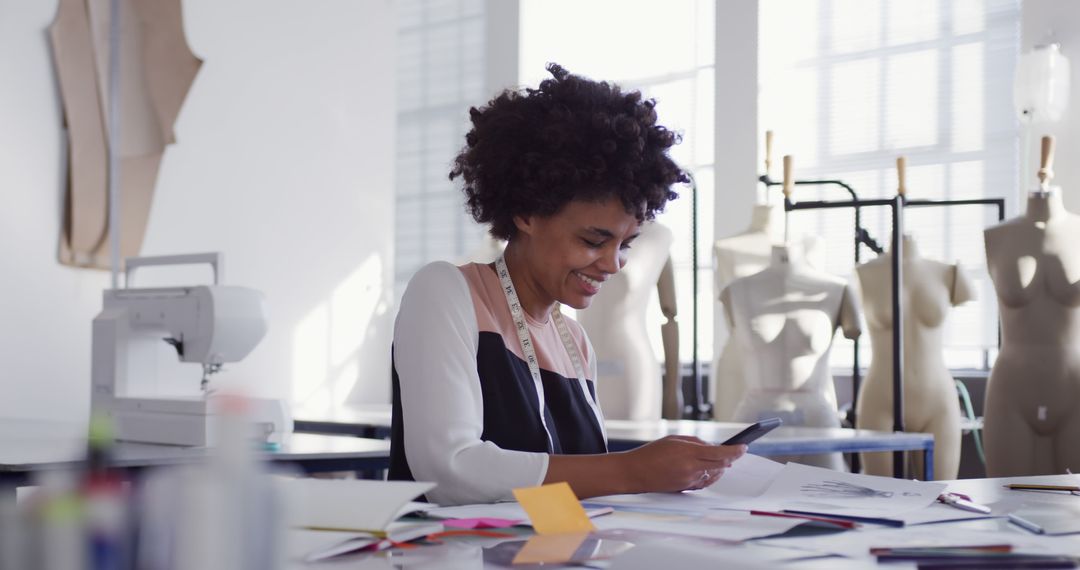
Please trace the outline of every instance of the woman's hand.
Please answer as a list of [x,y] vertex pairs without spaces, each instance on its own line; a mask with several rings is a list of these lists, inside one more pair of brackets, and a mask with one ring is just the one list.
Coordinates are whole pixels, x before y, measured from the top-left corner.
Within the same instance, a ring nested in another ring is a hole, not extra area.
[[665,437],[621,454],[632,492],[673,492],[705,488],[716,482],[732,463],[746,453],[747,445],[722,446],[710,444],[696,437],[675,435]]

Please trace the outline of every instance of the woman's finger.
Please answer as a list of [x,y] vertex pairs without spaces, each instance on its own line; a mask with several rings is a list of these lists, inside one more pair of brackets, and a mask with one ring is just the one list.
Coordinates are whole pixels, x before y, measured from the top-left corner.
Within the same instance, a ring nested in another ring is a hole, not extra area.
[[669,435],[664,439],[670,439],[689,442],[698,444],[703,445],[712,445],[695,436],[681,435]]

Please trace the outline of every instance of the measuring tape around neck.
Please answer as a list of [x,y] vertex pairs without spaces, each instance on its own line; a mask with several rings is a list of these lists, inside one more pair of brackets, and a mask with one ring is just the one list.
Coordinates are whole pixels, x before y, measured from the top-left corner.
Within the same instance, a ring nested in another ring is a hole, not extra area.
[[[545,411],[546,407],[542,380],[534,347],[525,317],[524,309],[518,297],[503,256],[496,260],[496,271],[512,317],[524,358],[528,366],[536,392],[541,424],[547,436],[549,453],[554,451],[552,436],[546,421]],[[580,352],[574,341],[557,304],[551,316],[567,353],[574,367],[579,385],[585,399],[588,403],[601,432],[606,447],[606,431],[598,405],[588,390],[585,372]]]

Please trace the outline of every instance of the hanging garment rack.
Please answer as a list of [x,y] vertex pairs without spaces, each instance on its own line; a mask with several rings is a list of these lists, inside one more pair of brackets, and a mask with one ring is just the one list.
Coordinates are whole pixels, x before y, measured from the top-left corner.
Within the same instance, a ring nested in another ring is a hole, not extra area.
[[[795,185],[833,185],[843,187],[853,198],[847,201],[810,201],[796,202],[785,196],[784,205],[785,211],[852,208],[855,215],[855,263],[860,263],[860,245],[864,244],[879,254],[883,251],[861,225],[861,207],[889,207],[892,213],[892,291],[893,381],[893,430],[899,432],[904,431],[903,370],[903,302],[901,291],[903,248],[904,208],[909,207],[948,207],[974,205],[993,206],[997,208],[999,222],[1005,218],[1004,198],[947,200],[907,199],[902,193],[890,199],[859,199],[853,187],[839,180],[795,180]],[[858,344],[856,341],[854,353],[852,412],[850,416],[853,426],[855,421],[854,404],[857,400],[861,375],[858,360]],[[893,461],[894,477],[903,478],[905,469],[903,451],[894,451]],[[770,180],[766,174],[759,179],[768,187],[783,184]]]
[[691,195],[691,245],[692,299],[692,359],[691,380],[692,391],[690,401],[684,408],[684,418],[688,407],[690,419],[699,420],[709,419],[711,415],[711,406],[707,403],[703,390],[700,371],[700,361],[698,349],[699,339],[699,313],[698,290],[699,286],[698,247],[698,230],[697,225],[698,211],[698,189],[696,179],[688,168],[685,172],[689,179]]

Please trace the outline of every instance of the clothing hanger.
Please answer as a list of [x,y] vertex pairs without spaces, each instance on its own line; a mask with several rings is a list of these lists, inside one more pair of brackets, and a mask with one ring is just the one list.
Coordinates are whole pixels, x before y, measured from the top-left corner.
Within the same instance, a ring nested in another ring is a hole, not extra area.
[[[790,155],[784,155],[783,160],[784,177],[783,180],[783,194],[785,203],[789,202],[794,187],[793,168],[793,157]],[[785,207],[784,218],[784,247],[789,246],[789,220],[790,214]]]
[[[765,168],[764,177],[767,180],[771,180],[772,155],[774,134],[773,130],[767,130],[765,133],[765,155],[764,164]],[[763,193],[757,195],[764,199],[759,201],[759,205],[769,205],[770,202],[768,189],[767,185]]]

